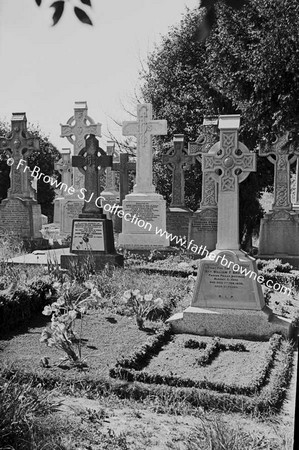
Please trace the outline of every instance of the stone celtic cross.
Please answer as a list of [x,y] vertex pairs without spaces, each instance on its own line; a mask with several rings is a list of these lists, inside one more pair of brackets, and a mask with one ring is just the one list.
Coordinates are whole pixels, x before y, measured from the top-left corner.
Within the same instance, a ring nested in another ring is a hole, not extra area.
[[299,147],[296,140],[293,137],[293,133],[287,132],[282,135],[276,136],[274,142],[270,143],[262,144],[259,149],[259,156],[267,156],[268,160],[274,165],[274,202],[272,206],[273,210],[292,210],[291,197],[291,188],[290,169],[290,165],[295,162],[299,154]]
[[[84,148],[80,150],[79,155],[72,157],[72,166],[77,167],[84,176],[85,182],[85,197],[86,201],[82,210],[82,215],[92,217],[102,215],[102,208],[99,208],[94,201],[100,196],[100,190],[98,181],[99,177],[99,166],[102,169],[112,165],[112,155],[108,156],[99,146],[98,141],[94,135],[90,135],[86,140],[86,144]],[[87,200],[92,199],[91,202]]]
[[153,157],[152,144],[152,137],[156,135],[167,135],[167,120],[152,120],[152,105],[148,103],[146,104],[141,104],[137,106],[137,121],[127,121],[123,123],[122,131],[124,136],[133,136],[137,137],[137,156],[136,179],[136,183],[134,187],[134,193],[151,193],[155,192],[155,188],[152,182],[153,175],[152,172],[152,161]]
[[173,148],[169,149],[165,155],[162,155],[162,162],[168,166],[171,169],[173,178],[172,181],[172,197],[170,207],[178,208],[182,209],[186,209],[185,204],[185,183],[184,170],[195,161],[193,157],[186,154],[184,150],[184,134],[175,134],[173,138]]
[[[61,137],[67,137],[68,141],[73,145],[73,152],[74,156],[77,156],[82,148],[84,148],[85,144],[85,137],[90,134],[101,137],[101,124],[99,123],[96,124],[92,118],[88,114],[87,102],[75,102],[74,115],[68,120],[66,125],[61,125]],[[74,173],[74,186],[76,190],[80,190],[80,188],[84,187],[84,177],[75,168]]]
[[60,153],[61,157],[58,162],[55,163],[54,167],[61,175],[61,183],[66,185],[68,188],[71,187],[72,183],[72,174],[71,153],[70,149],[66,148],[67,149],[62,149]]
[[[201,127],[202,131],[197,140],[188,144],[188,154],[196,157],[197,161],[199,161],[202,165],[202,155],[208,153],[212,146],[217,142],[218,136],[218,132],[217,128],[218,124],[218,117],[213,116],[211,117],[204,117],[203,123]],[[206,172],[202,172],[202,193],[200,205],[200,208],[217,208],[217,184],[215,180],[210,173]]]
[[129,173],[130,171],[134,173],[136,173],[136,163],[134,162],[130,162],[129,159],[129,154],[127,153],[121,153],[119,156],[119,162],[117,162],[113,163],[112,171],[118,171],[119,173],[119,189],[120,205],[122,205],[122,203],[125,197],[129,192]]
[[210,173],[217,182],[219,186],[218,207],[217,250],[237,250],[240,248],[239,239],[239,183],[245,180],[251,172],[256,171],[256,155],[250,152],[247,147],[238,141],[238,133],[240,122],[240,115],[219,116],[220,141],[213,146],[208,154],[203,154],[203,171]]
[[11,166],[11,171],[10,175],[11,185],[8,191],[8,197],[12,197],[14,196],[26,198],[32,197],[32,188],[30,182],[30,171],[24,171],[25,167],[24,164],[17,169],[18,164],[21,159],[27,160],[32,151],[39,149],[39,139],[34,137],[27,132],[27,122],[26,113],[13,113],[11,121],[11,132],[8,133],[6,137],[0,137],[0,149],[5,151],[14,162]]

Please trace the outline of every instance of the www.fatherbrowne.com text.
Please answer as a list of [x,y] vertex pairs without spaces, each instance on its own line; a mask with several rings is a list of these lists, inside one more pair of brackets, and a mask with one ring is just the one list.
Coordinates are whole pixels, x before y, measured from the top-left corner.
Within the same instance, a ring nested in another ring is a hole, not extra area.
[[[93,192],[87,200],[86,196],[87,190],[81,187],[76,196],[81,200],[89,203],[93,200],[98,208],[103,208],[105,212],[108,212],[126,220],[149,232],[153,232],[169,241],[173,242],[187,250],[221,264],[222,266],[232,270],[232,271],[253,279],[262,284],[264,283],[267,287],[275,291],[291,295],[291,289],[278,283],[274,283],[273,280],[265,280],[265,277],[253,271],[241,266],[233,261],[227,259],[225,254],[218,255],[213,252],[209,252],[205,246],[198,246],[193,240],[189,241],[184,237],[174,235],[156,227],[154,231],[151,223],[139,218],[136,214],[125,213],[119,206],[114,203],[113,206],[105,202],[106,198],[100,195],[96,200]],[[73,195],[77,192],[73,186],[67,186],[67,184],[60,181],[43,173],[37,165],[31,170],[24,159],[18,161],[17,169],[23,169],[23,172],[29,171],[32,177],[38,180],[42,179],[42,181],[49,184],[56,189],[63,191],[69,195]],[[7,163],[10,167],[14,164],[15,160],[11,157],[7,159]]]

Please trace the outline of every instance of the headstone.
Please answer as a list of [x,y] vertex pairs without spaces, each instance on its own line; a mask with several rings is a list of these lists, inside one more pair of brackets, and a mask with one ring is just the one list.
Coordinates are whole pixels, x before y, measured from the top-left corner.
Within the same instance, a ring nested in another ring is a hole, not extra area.
[[[166,214],[166,227],[168,232],[175,236],[188,238],[189,223],[192,213],[190,209],[185,206],[185,183],[184,170],[189,167],[195,162],[195,158],[186,154],[184,150],[184,135],[180,134],[175,134],[173,138],[173,148],[170,148],[165,155],[162,155],[162,162],[170,168],[172,172],[172,195],[171,202]],[[174,246],[178,245],[174,239],[169,243]]]
[[261,221],[259,239],[259,247],[258,256],[261,258],[278,258],[287,261],[296,266],[299,266],[299,212],[292,208],[291,197],[291,184],[290,167],[297,159],[299,155],[299,150],[298,141],[292,133],[287,132],[279,136],[276,136],[274,142],[268,142],[260,146],[259,151],[260,156],[266,156],[270,162],[274,165],[274,202],[271,209]]
[[112,221],[106,217],[101,206],[101,198],[98,181],[99,175],[99,167],[104,168],[112,165],[112,157],[105,154],[104,150],[100,148],[97,140],[94,135],[90,135],[86,140],[86,146],[80,150],[79,155],[73,156],[72,161],[73,167],[77,167],[83,174],[85,179],[84,188],[85,199],[82,211],[78,218],[73,220],[72,229],[70,255],[61,255],[61,267],[68,269],[75,260],[80,264],[89,257],[93,259],[96,271],[104,268],[106,264],[117,266],[123,266],[123,257],[115,252]]
[[203,155],[203,171],[212,174],[219,185],[217,242],[216,249],[210,254],[205,248],[202,253],[206,253],[205,258],[200,261],[191,306],[182,313],[175,314],[169,321],[175,332],[232,338],[267,339],[274,333],[279,332],[290,338],[292,330],[289,320],[275,316],[270,308],[265,305],[261,286],[259,282],[255,260],[240,249],[239,238],[239,183],[245,180],[251,172],[256,170],[256,155],[250,152],[247,147],[238,140],[238,133],[240,121],[240,116],[219,116],[220,141],[215,144],[207,154]]
[[[191,218],[189,232],[189,241],[193,240],[195,244],[199,246],[203,244],[210,251],[215,250],[217,235],[217,183],[210,173],[202,171],[202,195],[199,209],[197,209]],[[204,117],[202,128],[202,132],[196,142],[189,143],[188,148],[188,153],[196,158],[198,162],[202,165],[202,155],[206,154],[216,142],[218,138],[217,125],[218,127],[218,117]]]
[[[67,222],[73,219],[67,216],[66,204],[68,203],[67,197],[70,197],[69,193],[69,189],[72,185],[72,178],[73,169],[71,163],[71,152],[69,148],[65,148],[60,151],[61,157],[58,162],[56,162],[54,166],[55,170],[59,172],[61,176],[61,182],[57,184],[57,192],[58,194],[54,200],[54,223],[60,226],[60,237],[67,232],[64,230],[70,230],[71,224]],[[78,213],[82,211],[80,210]]]
[[166,203],[162,196],[155,192],[155,188],[152,182],[153,177],[152,164],[153,157],[152,144],[152,137],[156,135],[165,135],[167,132],[167,124],[166,120],[152,120],[152,104],[140,104],[137,108],[137,121],[129,121],[123,123],[123,136],[137,136],[136,183],[133,189],[133,193],[126,195],[123,205],[123,213],[122,232],[119,236],[119,246],[126,248],[133,248],[146,249],[168,247],[170,242],[165,236],[159,235],[158,229],[163,234],[166,230]]
[[119,162],[114,162],[112,170],[119,172],[119,202],[121,206],[125,197],[125,196],[129,194],[129,172],[136,173],[136,162],[129,160],[129,153],[121,153],[119,156]]
[[[75,102],[74,115],[68,120],[66,125],[61,125],[61,137],[66,137],[73,146],[73,155],[77,156],[81,150],[85,147],[85,137],[89,135],[101,136],[101,124],[94,121],[88,114],[87,102],[84,101],[80,102]],[[83,205],[81,190],[84,189],[84,176],[82,172],[75,167],[73,167],[73,182],[74,192],[71,197],[67,198],[63,208],[62,216],[63,220],[61,223],[61,235],[71,235],[72,219],[77,218],[82,209]]]
[[42,227],[42,219],[41,208],[35,198],[33,189],[31,185],[31,172],[28,165],[28,158],[32,151],[39,149],[39,140],[30,135],[27,129],[27,119],[25,113],[13,113],[11,123],[11,132],[5,137],[0,137],[0,146],[1,150],[6,152],[9,157],[6,163],[11,167],[10,178],[10,185],[7,198],[2,201],[0,207],[0,221],[2,228],[12,232],[16,235],[29,240],[42,238],[40,231]]

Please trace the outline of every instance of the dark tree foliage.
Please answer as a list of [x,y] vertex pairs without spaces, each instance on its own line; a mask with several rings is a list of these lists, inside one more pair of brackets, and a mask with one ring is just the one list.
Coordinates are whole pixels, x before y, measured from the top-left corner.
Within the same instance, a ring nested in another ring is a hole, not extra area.
[[[40,150],[33,151],[28,159],[28,164],[31,170],[36,166],[40,168],[40,172],[42,172],[46,175],[53,175],[54,171],[54,162],[59,159],[60,155],[56,147],[50,143],[47,137],[43,136],[40,130],[29,130],[30,134],[39,139]],[[47,183],[43,183],[42,179],[37,181],[37,200],[41,207],[42,213],[46,215],[51,223],[53,219],[53,201],[55,197],[55,193],[54,188]],[[2,153],[0,160],[0,201],[6,198],[8,189],[10,185],[10,168],[7,164],[5,155]],[[8,124],[0,123],[0,134],[3,136],[9,132],[10,128]]]
[[[55,1],[49,6],[54,9],[52,17],[53,22],[53,26],[57,24],[61,18],[63,14],[66,0],[57,0],[59,1]],[[74,13],[78,19],[80,21],[85,24],[92,25],[92,21],[88,15],[83,9],[76,6],[73,7]],[[91,8],[92,7],[91,0],[80,0],[82,4]],[[42,0],[34,0],[37,5],[37,6],[41,6],[42,2]]]
[[[214,1],[212,6],[218,20],[213,23],[212,33],[202,42],[198,42],[198,27],[206,13],[205,9],[187,10],[179,26],[171,28],[168,34],[162,38],[162,42],[148,58],[148,67],[141,75],[143,83],[142,92],[144,99],[152,103],[157,117],[167,119],[169,126],[168,142],[174,133],[184,133],[186,141],[194,141],[199,136],[203,115],[211,115],[239,113],[241,117],[240,140],[252,150],[256,150],[260,141],[274,133],[292,129],[298,131],[299,103],[298,99],[299,89],[299,3],[295,0],[249,0],[239,9],[231,8],[227,2]],[[263,189],[273,187],[273,166],[267,162],[266,158],[258,158],[257,174],[252,174],[240,186],[240,229],[243,242],[247,242],[252,232],[257,231],[262,213],[258,200]],[[201,171],[186,173],[186,203],[193,207],[201,195]],[[170,196],[170,186],[164,182],[164,189],[160,182],[158,188],[163,195]]]

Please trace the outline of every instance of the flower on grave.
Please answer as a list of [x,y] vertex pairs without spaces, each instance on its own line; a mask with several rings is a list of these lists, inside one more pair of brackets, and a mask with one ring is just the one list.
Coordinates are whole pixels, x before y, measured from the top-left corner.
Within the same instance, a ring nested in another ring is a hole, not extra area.
[[44,315],[51,315],[53,311],[52,308],[52,306],[50,305],[46,305],[43,310],[42,313]]
[[154,300],[155,307],[160,309],[163,308],[164,304],[164,302],[162,298],[158,298]]

